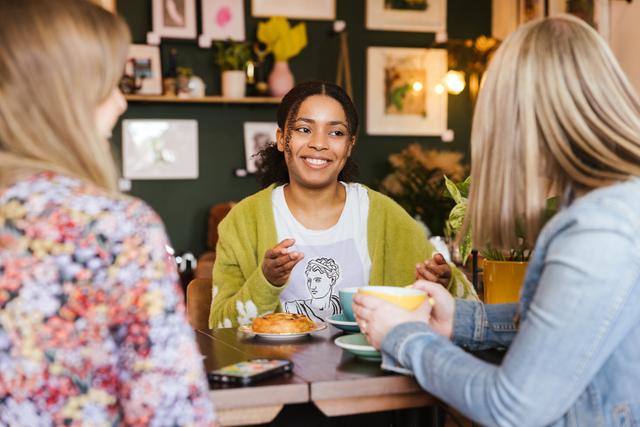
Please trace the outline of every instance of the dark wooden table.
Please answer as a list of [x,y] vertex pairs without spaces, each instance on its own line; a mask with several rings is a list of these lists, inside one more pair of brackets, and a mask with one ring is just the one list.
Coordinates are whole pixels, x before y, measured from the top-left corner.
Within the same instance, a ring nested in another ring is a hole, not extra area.
[[233,328],[196,331],[198,343],[205,358],[204,363],[207,371],[252,358],[279,358],[293,361],[294,369],[292,374],[263,381],[248,387],[211,384],[211,393],[222,425],[240,425],[266,423],[272,421],[286,404],[312,402],[325,416],[337,416],[429,406],[435,403],[435,399],[422,390],[413,378],[383,371],[380,367],[380,362],[365,361],[356,357],[336,346],[332,341],[343,333],[331,327],[325,330],[311,336],[291,341],[272,341],[256,338],[247,338],[240,335]]

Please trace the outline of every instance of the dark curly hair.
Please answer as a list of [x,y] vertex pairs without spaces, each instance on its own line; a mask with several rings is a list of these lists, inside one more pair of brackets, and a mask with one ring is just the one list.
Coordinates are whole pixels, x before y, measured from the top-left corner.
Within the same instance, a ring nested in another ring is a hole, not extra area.
[[[287,121],[296,115],[302,102],[309,97],[315,95],[323,95],[331,97],[340,103],[346,116],[349,137],[355,136],[358,131],[358,117],[356,109],[352,101],[342,88],[332,83],[320,81],[312,81],[298,84],[284,96],[279,106],[277,114],[277,122],[279,129],[287,134],[291,131],[286,128]],[[281,185],[289,182],[289,173],[286,165],[284,153],[278,150],[276,143],[273,142],[256,154],[257,174],[258,179],[262,186],[266,187],[274,183]],[[354,181],[358,174],[358,166],[349,156],[337,179],[348,182]]]

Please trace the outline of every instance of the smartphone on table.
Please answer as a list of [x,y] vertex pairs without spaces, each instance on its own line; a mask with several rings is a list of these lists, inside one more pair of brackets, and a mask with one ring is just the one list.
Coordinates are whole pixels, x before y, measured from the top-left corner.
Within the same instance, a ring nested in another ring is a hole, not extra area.
[[293,364],[290,360],[276,359],[253,359],[232,364],[209,372],[208,375],[209,380],[214,382],[244,385],[250,385],[261,380],[290,372],[292,372]]

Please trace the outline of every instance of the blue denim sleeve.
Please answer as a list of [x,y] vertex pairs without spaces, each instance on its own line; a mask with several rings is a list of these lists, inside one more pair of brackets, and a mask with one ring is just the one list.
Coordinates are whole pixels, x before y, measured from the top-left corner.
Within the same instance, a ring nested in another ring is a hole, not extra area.
[[453,333],[451,340],[465,349],[475,351],[493,348],[505,348],[509,346],[518,328],[514,322],[517,304],[504,304],[486,305],[476,301],[456,299]]
[[[546,253],[539,282],[528,311],[500,366],[491,365],[474,357],[446,339],[433,333],[426,324],[414,323],[404,324],[395,328],[386,336],[382,346],[385,367],[397,365],[412,372],[423,388],[483,425],[509,426],[548,425],[562,417],[572,406],[619,344],[640,319],[636,306],[640,296],[640,250],[634,222],[623,215],[614,221],[605,215],[592,212],[587,221],[578,221],[568,224],[546,242]],[[458,342],[474,342],[475,328],[471,329],[471,322],[457,330]],[[469,318],[478,316],[474,305],[464,305]]]

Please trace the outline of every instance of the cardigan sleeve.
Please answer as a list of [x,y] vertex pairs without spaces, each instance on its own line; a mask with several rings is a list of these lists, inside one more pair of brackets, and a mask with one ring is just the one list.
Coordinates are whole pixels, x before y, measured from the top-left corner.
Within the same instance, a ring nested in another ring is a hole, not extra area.
[[[436,251],[434,246],[429,241],[423,228],[398,204],[388,197],[369,189],[371,204],[369,226],[370,251],[372,255],[372,264],[380,263],[383,267],[373,269],[371,284],[382,284],[374,282],[379,279],[386,285],[407,285],[412,283],[416,280],[415,269],[416,264],[432,257]],[[454,264],[450,263],[452,274],[447,288],[454,297],[479,301],[476,292],[464,273],[457,268]]]
[[268,282],[262,271],[262,255],[256,253],[257,242],[248,240],[249,233],[244,232],[246,227],[245,221],[240,221],[239,217],[247,217],[237,212],[230,213],[219,225],[219,239],[216,250],[216,259],[213,270],[212,302],[209,319],[209,327],[232,327],[248,324],[257,316],[276,311],[279,306],[279,295],[285,287],[277,287]]

